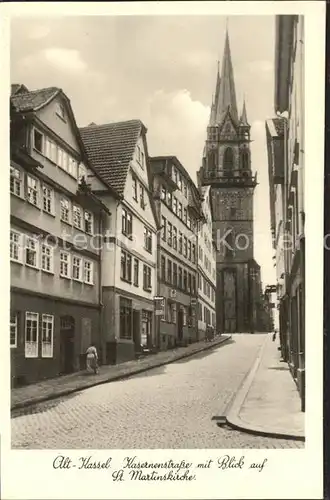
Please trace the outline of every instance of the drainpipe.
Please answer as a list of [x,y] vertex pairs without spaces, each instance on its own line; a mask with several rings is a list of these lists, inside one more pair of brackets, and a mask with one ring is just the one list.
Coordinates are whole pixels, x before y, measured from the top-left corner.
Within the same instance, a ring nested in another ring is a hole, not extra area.
[[102,251],[103,235],[102,212],[100,209],[99,218],[99,232],[101,240],[101,247],[99,251],[99,262],[98,266],[99,270],[99,295],[100,317],[100,322],[99,326],[100,338],[100,344],[102,351],[102,364],[105,364],[105,343],[103,337],[103,300],[102,277]]

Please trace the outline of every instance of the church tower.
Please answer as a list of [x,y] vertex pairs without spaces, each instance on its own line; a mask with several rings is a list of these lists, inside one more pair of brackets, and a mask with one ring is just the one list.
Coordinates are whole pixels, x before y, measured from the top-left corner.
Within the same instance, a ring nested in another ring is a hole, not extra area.
[[252,332],[256,330],[257,312],[257,289],[260,282],[260,268],[254,259],[253,206],[254,190],[257,184],[256,177],[251,171],[250,126],[248,121],[245,100],[242,107],[242,112],[238,115],[235,86],[228,31],[226,33],[221,73],[218,69],[215,93],[212,99],[211,113],[203,157],[203,163],[198,175],[201,186],[210,185],[213,216],[213,237],[217,247],[217,293],[216,298],[217,320],[217,329],[223,332]]

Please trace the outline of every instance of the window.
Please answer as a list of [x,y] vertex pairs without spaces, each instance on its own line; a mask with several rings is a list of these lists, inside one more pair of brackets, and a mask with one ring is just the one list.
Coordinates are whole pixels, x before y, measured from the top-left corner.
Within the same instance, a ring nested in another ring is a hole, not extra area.
[[165,273],[166,261],[164,256],[161,256],[161,277],[162,281],[165,281],[165,277],[166,277]]
[[16,348],[17,346],[17,341],[18,321],[18,317],[17,313],[11,313],[10,316],[10,347]]
[[140,183],[140,205],[144,211],[145,208],[145,200],[144,195],[145,191],[143,186]]
[[201,280],[201,276],[199,272],[198,277],[198,289],[202,290],[200,289],[202,289]]
[[161,233],[161,237],[163,241],[166,241],[166,220],[164,216],[162,216],[162,222]]
[[125,209],[123,209],[122,212],[122,233],[127,236],[130,237],[131,237],[132,233],[132,215]]
[[38,181],[34,178],[30,176],[27,176],[27,198],[28,202],[36,206],[40,205],[39,204],[39,185]]
[[132,339],[132,301],[122,297],[120,297],[120,339]]
[[70,203],[67,199],[63,198],[61,198],[61,220],[65,222],[70,223]]
[[21,196],[22,176],[22,174],[20,170],[12,166],[10,168],[10,192],[18,196]]
[[179,253],[182,254],[183,244],[182,246],[183,240],[183,236],[181,231],[179,231]]
[[42,358],[53,358],[53,346],[54,324],[54,315],[44,314],[42,316]]
[[172,284],[172,264],[171,260],[168,259],[167,262],[167,282],[170,284]]
[[34,137],[33,135],[34,143],[34,150],[35,148],[38,152],[43,153],[43,134],[38,131],[35,128],[34,131]]
[[174,225],[173,227],[173,241],[172,239],[173,247],[176,251],[177,249],[177,229]]
[[137,179],[134,177],[132,177],[132,195],[134,200],[137,201],[138,201],[138,186]]
[[190,273],[188,273],[188,279],[187,286],[188,292],[191,292],[192,284],[192,277]]
[[145,265],[143,267],[143,288],[146,290],[150,290],[151,288],[151,269],[149,266]]
[[144,245],[146,250],[151,253],[152,251],[152,233],[149,229],[145,227],[144,230]]
[[60,254],[60,275],[61,277],[70,278],[70,254],[61,251]]
[[75,280],[82,281],[82,260],[80,257],[74,256],[73,255],[72,264],[72,278]]
[[187,257],[187,238],[188,237],[184,236],[184,240],[182,241],[184,241],[183,246],[183,253],[184,257]]
[[230,172],[233,168],[233,163],[234,159],[233,156],[233,152],[232,148],[228,148],[225,150],[224,157],[224,162],[223,160],[224,170],[226,172]]
[[191,242],[192,241],[188,240],[188,258],[191,262]]
[[18,232],[11,230],[10,233],[10,259],[17,262],[21,262],[22,260],[22,244],[21,239],[22,241],[22,235]]
[[167,204],[169,208],[172,208],[172,193],[170,192],[168,192],[167,197]]
[[196,277],[194,276],[192,276],[192,286],[191,291],[194,296],[196,293]]
[[92,285],[93,283],[93,263],[92,261],[84,260],[84,283]]
[[172,246],[172,225],[169,221],[168,224],[168,237],[167,241],[169,246]]
[[184,181],[183,186],[183,191],[184,195],[187,199],[188,196],[187,189],[187,185]]
[[56,111],[57,115],[59,115],[64,121],[65,119],[65,109],[63,104],[59,103],[57,103],[56,107]]
[[84,214],[84,228],[85,232],[89,234],[93,234],[93,215],[91,212],[87,211],[85,211]]
[[82,229],[82,211],[81,207],[74,205],[73,206],[73,224],[76,228],[81,229]]
[[183,277],[183,289],[186,290],[187,290],[187,272],[188,271],[184,270]]
[[195,244],[192,244],[192,262],[195,263],[196,261],[196,248]]
[[44,271],[49,272],[53,272],[53,249],[50,245],[42,244],[41,247],[41,269]]
[[167,193],[166,192],[166,188],[163,186],[161,186],[161,199],[162,201],[166,201],[166,197]]
[[187,216],[186,221],[185,221],[189,229],[191,229],[191,220],[190,216]]
[[135,258],[134,261],[134,273],[133,282],[134,286],[139,286],[139,260]]
[[178,203],[178,199],[177,201],[176,197],[173,197],[173,204],[172,208],[174,213],[177,214]]
[[175,263],[173,263],[173,286],[176,287],[177,287],[177,282],[178,278],[177,273],[177,264]]
[[[81,163],[79,166],[78,170],[79,172],[78,178],[80,183],[84,178],[85,182],[87,182],[87,170],[84,164]],[[71,161],[75,161],[72,159],[71,157]]]
[[37,242],[34,238],[27,237],[26,240],[26,247],[25,251],[26,265],[31,266],[36,268],[37,266]]
[[185,207],[183,210],[183,220],[186,225],[187,223],[187,210]]
[[121,279],[130,283],[131,283],[132,273],[132,259],[131,255],[126,252],[122,250],[121,255]]
[[180,219],[182,219],[182,204],[183,203],[179,202],[178,207],[178,214],[177,214]]
[[38,336],[39,330],[38,326],[39,321],[39,317],[38,313],[26,312],[25,323],[25,358],[34,358],[38,357]]
[[182,268],[180,267],[178,267],[178,288],[182,289]]
[[48,213],[51,214],[53,213],[53,207],[54,193],[52,189],[45,185],[43,185],[43,210]]
[[181,192],[182,189],[182,178],[181,174],[178,174],[178,187]]
[[[74,159],[68,155],[68,173],[74,177],[75,178],[79,177],[78,176],[78,162]],[[85,168],[84,175],[85,180],[87,183],[87,171]],[[79,182],[81,182],[81,178],[80,177]]]
[[172,171],[173,173],[173,179],[176,184],[177,184],[178,173],[176,169],[175,168],[174,166]]

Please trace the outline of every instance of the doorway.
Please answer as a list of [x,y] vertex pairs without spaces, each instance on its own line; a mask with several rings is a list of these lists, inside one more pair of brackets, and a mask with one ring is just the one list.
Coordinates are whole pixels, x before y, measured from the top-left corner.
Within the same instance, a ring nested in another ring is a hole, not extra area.
[[75,321],[73,317],[69,316],[64,316],[60,318],[60,374],[68,374],[74,372],[74,347],[75,325]]

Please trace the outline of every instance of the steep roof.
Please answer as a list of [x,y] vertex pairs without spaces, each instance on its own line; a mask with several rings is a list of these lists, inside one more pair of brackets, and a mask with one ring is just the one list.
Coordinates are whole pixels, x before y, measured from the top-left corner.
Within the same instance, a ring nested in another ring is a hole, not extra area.
[[[31,91],[28,90],[23,86],[17,84],[13,84],[11,89],[12,91],[11,100],[17,111],[22,112],[35,111],[42,108],[52,100],[57,95],[61,92],[61,89],[54,87],[45,88],[37,90]],[[22,87],[24,87],[22,91],[18,92]]]
[[104,181],[114,189],[120,197],[123,195],[130,161],[132,160],[138,138],[143,130],[147,131],[141,120],[130,120],[128,121],[98,125],[91,124],[90,126],[80,128],[81,135],[89,161]]
[[220,77],[217,82],[216,94],[218,94],[216,105],[216,121],[218,124],[221,120],[222,116],[227,110],[229,108],[232,116],[235,121],[238,122],[238,116],[237,107],[235,86],[233,68],[229,40],[228,29],[226,32],[225,44]]

